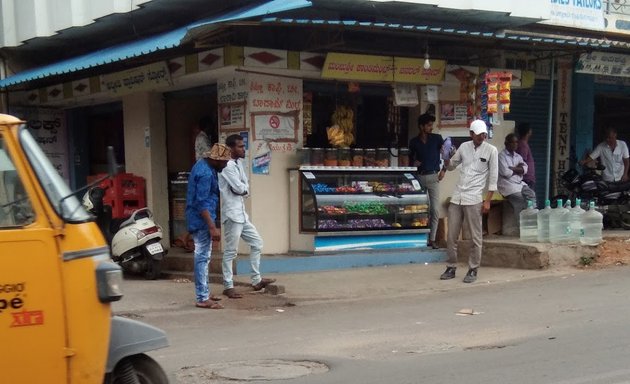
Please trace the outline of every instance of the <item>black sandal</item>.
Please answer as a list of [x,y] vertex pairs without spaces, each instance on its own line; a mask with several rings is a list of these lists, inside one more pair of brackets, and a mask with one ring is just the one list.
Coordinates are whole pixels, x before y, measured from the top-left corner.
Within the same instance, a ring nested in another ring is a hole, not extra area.
[[223,295],[224,295],[231,299],[238,299],[243,298],[243,295],[239,293],[238,294],[234,288],[228,288],[230,289],[226,289],[223,291]]

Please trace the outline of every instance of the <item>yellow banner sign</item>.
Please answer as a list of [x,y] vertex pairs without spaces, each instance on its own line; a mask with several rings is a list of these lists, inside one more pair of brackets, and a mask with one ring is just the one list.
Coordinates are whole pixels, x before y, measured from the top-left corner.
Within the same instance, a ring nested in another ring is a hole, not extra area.
[[446,62],[442,60],[431,60],[431,66],[428,70],[423,67],[424,59],[383,56],[348,54],[338,53],[328,53],[322,72],[322,77],[336,79],[406,83],[429,84],[438,84],[443,81],[445,72]]
[[424,59],[414,58],[394,57],[395,71],[394,78],[394,82],[405,83],[432,84],[440,84],[443,82],[445,74],[446,61],[442,60],[430,60],[430,68],[424,70]]

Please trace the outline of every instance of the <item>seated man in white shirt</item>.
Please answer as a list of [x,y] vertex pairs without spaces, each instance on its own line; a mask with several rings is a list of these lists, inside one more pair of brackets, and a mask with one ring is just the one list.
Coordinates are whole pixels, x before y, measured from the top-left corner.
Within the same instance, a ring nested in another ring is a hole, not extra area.
[[518,140],[515,134],[511,133],[506,136],[505,141],[505,149],[498,154],[499,172],[499,176],[497,186],[499,192],[507,199],[513,210],[513,215],[503,215],[502,235],[517,236],[519,233],[519,213],[527,207],[527,200],[533,200],[536,206],[536,198],[535,193],[523,180],[523,175],[527,173],[528,167],[521,156],[515,151],[518,146]]
[[599,158],[601,162],[605,167],[602,173],[602,180],[609,182],[628,181],[628,174],[630,162],[629,159],[630,156],[627,144],[621,140],[617,140],[617,131],[613,128],[607,128],[605,135],[605,141],[601,142],[584,160],[579,163],[583,165]]

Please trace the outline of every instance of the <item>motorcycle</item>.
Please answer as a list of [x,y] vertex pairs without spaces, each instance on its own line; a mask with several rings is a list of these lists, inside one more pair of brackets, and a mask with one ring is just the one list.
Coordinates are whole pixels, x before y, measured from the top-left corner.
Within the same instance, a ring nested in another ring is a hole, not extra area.
[[554,201],[558,199],[575,201],[578,197],[587,207],[589,201],[594,201],[597,210],[604,215],[604,225],[608,228],[619,228],[630,229],[630,182],[607,182],[602,179],[601,175],[597,172],[605,169],[604,165],[599,165],[595,168],[584,166],[582,175],[574,168],[570,169],[562,175],[560,179],[561,185],[565,188],[568,193],[555,196]]
[[163,236],[162,228],[154,221],[152,213],[148,208],[142,208],[134,211],[129,218],[122,220],[112,218],[111,207],[103,203],[104,192],[103,188],[95,187],[87,191],[83,199],[83,205],[88,211],[96,216],[96,220],[111,248],[112,259],[126,271],[133,274],[139,274],[144,273],[145,279],[156,280],[161,274],[162,261],[167,251],[162,247],[161,240]]

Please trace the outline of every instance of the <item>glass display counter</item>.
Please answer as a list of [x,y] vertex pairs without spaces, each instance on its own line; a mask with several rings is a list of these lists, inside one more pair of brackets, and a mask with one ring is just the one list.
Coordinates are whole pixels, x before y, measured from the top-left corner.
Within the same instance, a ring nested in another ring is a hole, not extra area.
[[326,235],[336,233],[343,234],[362,233],[373,234],[377,233],[388,234],[416,232],[428,232],[429,220],[428,198],[426,192],[421,186],[416,175],[416,169],[412,167],[335,167],[303,166],[299,168],[300,182],[299,190],[300,216],[300,232]]

